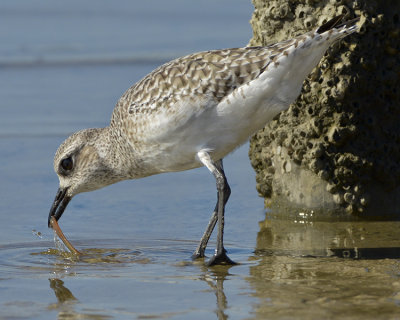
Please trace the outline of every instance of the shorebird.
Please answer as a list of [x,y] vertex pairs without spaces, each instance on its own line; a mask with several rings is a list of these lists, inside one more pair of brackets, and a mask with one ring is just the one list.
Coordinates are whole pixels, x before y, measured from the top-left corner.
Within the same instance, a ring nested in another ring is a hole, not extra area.
[[300,93],[303,81],[317,64],[331,44],[357,30],[356,19],[342,23],[343,15],[336,17],[314,30],[286,41],[267,46],[214,50],[187,55],[160,66],[126,91],[115,105],[109,127],[86,129],[74,133],[61,144],[55,155],[54,168],[59,178],[59,188],[49,213],[49,223],[52,216],[59,219],[70,201],[77,194],[94,190],[127,179],[135,179],[166,172],[182,171],[204,166],[208,168],[215,177],[217,189],[217,203],[208,225],[192,258],[204,257],[206,246],[215,226],[218,221],[217,245],[214,256],[208,261],[209,265],[234,263],[227,255],[223,243],[225,205],[230,195],[230,189],[223,168],[223,158],[239,146],[246,142],[250,136],[262,128],[279,113],[288,108]]

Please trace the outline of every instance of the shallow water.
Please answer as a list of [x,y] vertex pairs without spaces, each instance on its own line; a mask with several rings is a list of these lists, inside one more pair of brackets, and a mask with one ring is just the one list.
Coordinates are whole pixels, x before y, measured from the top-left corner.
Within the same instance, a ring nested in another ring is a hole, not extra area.
[[[216,198],[214,179],[205,168],[124,182],[74,198],[60,221],[60,226],[72,244],[85,254],[78,259],[55,248],[52,230],[47,229],[47,215],[59,183],[51,165],[54,152],[69,133],[83,128],[107,125],[113,106],[124,90],[169,57],[200,50],[245,45],[252,34],[248,23],[252,8],[246,1],[205,1],[195,4],[179,1],[149,1],[116,1],[79,2],[17,1],[5,0],[0,3],[0,111],[0,153],[2,161],[0,168],[0,319],[267,319],[369,319],[398,319],[400,314],[399,222],[321,222],[302,219],[288,220],[275,218],[263,209],[263,201],[256,194],[254,173],[249,164],[246,145],[227,158],[224,165],[233,192],[227,206],[225,239],[229,255],[239,266],[207,268],[203,261],[192,262],[190,257],[207,223]],[[208,258],[213,254],[214,237],[207,251]]]
[[[133,238],[89,239],[72,239],[73,244],[84,254],[78,258],[70,254],[56,250],[52,239],[41,239],[29,242],[0,245],[1,267],[2,317],[7,318],[32,318],[51,319],[56,316],[63,319],[92,318],[144,319],[153,318],[190,319],[212,318],[225,319],[331,319],[339,318],[352,319],[398,319],[400,310],[400,254],[398,237],[400,224],[391,222],[367,223],[336,222],[331,229],[328,222],[298,222],[266,218],[260,225],[255,246],[241,243],[250,234],[235,232],[237,238],[226,243],[230,255],[239,265],[231,267],[206,268],[204,261],[191,261],[190,256],[196,244],[194,240]],[[212,250],[207,251],[208,256],[212,256]]]

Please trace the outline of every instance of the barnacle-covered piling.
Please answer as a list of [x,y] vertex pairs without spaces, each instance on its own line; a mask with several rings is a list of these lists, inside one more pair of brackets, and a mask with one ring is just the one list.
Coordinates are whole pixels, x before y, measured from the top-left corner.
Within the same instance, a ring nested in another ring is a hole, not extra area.
[[251,162],[257,173],[257,190],[266,200],[266,205],[276,209],[281,208],[283,213],[307,210],[323,217],[330,217],[338,214],[345,217],[388,216],[400,216],[400,13],[400,1],[325,0],[321,1],[303,0],[271,1],[253,0],[255,9],[251,22],[255,33],[249,45],[263,45],[287,39],[318,26],[336,15],[343,13],[350,17],[359,16],[360,33],[348,37],[332,47],[304,83],[301,95],[289,109],[278,116],[252,139],[250,149]]

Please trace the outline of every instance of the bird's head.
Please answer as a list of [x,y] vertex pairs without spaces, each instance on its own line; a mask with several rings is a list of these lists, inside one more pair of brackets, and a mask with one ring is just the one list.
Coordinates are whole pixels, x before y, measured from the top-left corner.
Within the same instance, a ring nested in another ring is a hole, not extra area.
[[105,129],[86,129],[75,133],[65,140],[60,146],[55,154],[54,163],[54,169],[59,178],[59,188],[49,213],[48,221],[50,227],[50,220],[53,215],[57,221],[60,218],[72,197],[79,193],[95,190],[103,187],[115,182],[115,174],[106,161],[107,145],[103,133]]

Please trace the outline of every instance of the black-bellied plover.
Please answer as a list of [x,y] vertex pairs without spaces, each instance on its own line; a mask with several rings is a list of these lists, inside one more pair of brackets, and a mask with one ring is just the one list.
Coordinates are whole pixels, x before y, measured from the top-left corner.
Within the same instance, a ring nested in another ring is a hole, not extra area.
[[332,43],[356,31],[356,19],[341,24],[343,16],[338,16],[313,31],[286,41],[264,47],[250,47],[200,52],[176,59],[159,67],[127,90],[119,100],[113,112],[110,125],[104,128],[87,129],[76,132],[63,142],[55,154],[54,168],[59,177],[60,185],[49,215],[59,219],[72,197],[79,193],[95,190],[122,180],[140,178],[165,172],[181,171],[206,166],[216,178],[218,200],[210,221],[192,257],[203,257],[210,236],[218,220],[217,246],[214,255],[207,264],[232,264],[223,247],[224,209],[230,195],[230,189],[224,173],[222,159],[236,148],[246,142],[250,136],[263,127],[280,112],[288,108],[300,93],[303,81],[320,60],[327,49]]

